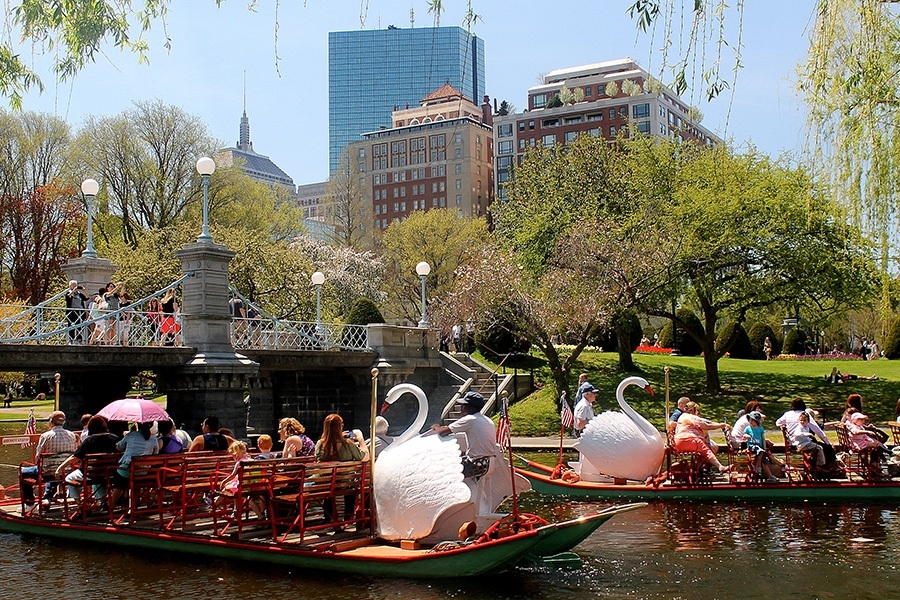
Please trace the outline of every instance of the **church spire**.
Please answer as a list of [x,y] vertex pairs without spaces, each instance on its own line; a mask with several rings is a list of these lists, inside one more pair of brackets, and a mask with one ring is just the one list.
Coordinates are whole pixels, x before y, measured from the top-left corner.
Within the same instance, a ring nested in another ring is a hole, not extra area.
[[246,71],[244,71],[243,94],[243,114],[240,123],[239,140],[237,146],[238,149],[246,152],[253,152],[252,143],[250,140],[250,131],[249,120],[247,116],[246,105]]

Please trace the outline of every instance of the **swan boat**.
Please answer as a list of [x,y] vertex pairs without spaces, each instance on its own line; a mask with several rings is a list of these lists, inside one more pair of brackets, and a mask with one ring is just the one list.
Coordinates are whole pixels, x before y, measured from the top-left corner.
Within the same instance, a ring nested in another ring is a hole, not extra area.
[[[137,457],[132,461],[129,493],[125,507],[110,507],[96,492],[109,486],[118,461],[115,455],[87,455],[80,465],[85,482],[77,499],[64,498],[45,506],[26,505],[14,487],[0,490],[0,531],[41,536],[76,542],[257,562],[293,568],[394,577],[468,577],[504,570],[525,562],[572,563],[569,551],[615,515],[646,506],[640,503],[613,507],[554,524],[528,513],[505,515],[492,513],[508,492],[499,485],[463,485],[456,439],[419,438],[414,431],[392,449],[382,451],[373,473],[370,462],[314,463],[303,457],[241,462],[236,488],[226,493],[219,483],[235,468],[232,457],[203,452]],[[424,447],[432,461],[416,465],[421,480],[397,466]],[[416,386],[405,385],[388,393],[389,405],[403,393],[412,392],[427,411],[424,395]],[[392,503],[389,494],[397,489],[387,480],[395,476],[415,490]],[[431,462],[442,463],[449,453],[457,473],[443,472]],[[12,436],[2,444],[22,443],[23,436]],[[260,503],[267,508],[261,512],[249,510]],[[39,479],[30,483],[39,489],[43,482]],[[373,369],[373,399],[377,373]],[[381,460],[392,455],[403,460]]]
[[652,394],[649,384],[641,377],[628,377],[617,386],[616,399],[623,412],[609,411],[599,414],[589,421],[575,447],[580,453],[580,461],[571,463],[579,481],[566,480],[557,469],[519,457],[515,469],[517,474],[528,479],[532,489],[542,494],[566,496],[570,498],[613,501],[772,501],[795,502],[818,501],[887,501],[900,499],[900,479],[876,480],[852,479],[808,480],[800,477],[774,482],[749,482],[744,478],[724,476],[720,481],[707,476],[696,483],[659,476],[662,471],[665,448],[661,436],[654,426],[630,407],[624,399],[624,391],[630,386],[636,386]]
[[860,481],[844,479],[836,479],[824,481],[763,483],[733,483],[727,479],[699,484],[676,483],[668,481],[662,482],[658,487],[643,482],[609,479],[602,481],[589,481],[567,482],[553,477],[553,468],[518,456],[516,464],[516,472],[530,481],[533,490],[541,494],[563,496],[571,499],[640,502],[660,501],[679,502],[685,501],[702,502],[726,501],[831,502],[879,502],[900,500],[900,480],[896,479],[881,481]]

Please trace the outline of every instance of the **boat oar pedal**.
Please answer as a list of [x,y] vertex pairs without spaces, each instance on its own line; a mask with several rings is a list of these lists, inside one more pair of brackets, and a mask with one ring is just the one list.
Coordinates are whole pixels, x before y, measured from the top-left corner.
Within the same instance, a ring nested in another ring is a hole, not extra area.
[[417,550],[421,549],[421,543],[417,540],[401,540],[400,545],[401,549],[408,550]]
[[627,480],[628,479],[624,478],[617,477],[613,479],[614,485],[623,486],[627,484]]

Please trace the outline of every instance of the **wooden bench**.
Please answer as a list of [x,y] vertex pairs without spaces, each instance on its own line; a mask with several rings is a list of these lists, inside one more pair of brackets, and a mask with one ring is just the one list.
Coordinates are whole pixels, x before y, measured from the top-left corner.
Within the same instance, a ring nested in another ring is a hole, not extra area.
[[870,448],[863,450],[857,450],[853,448],[850,438],[850,433],[845,423],[835,423],[834,426],[837,433],[838,443],[838,450],[845,453],[845,470],[848,479],[852,479],[851,475],[856,475],[858,480],[868,480],[875,479],[880,470],[878,466],[878,461],[875,455],[878,450],[875,448]]
[[82,477],[80,482],[70,482],[67,478],[71,471],[65,474],[66,485],[78,489],[78,497],[73,501],[67,492],[64,503],[64,514],[66,519],[71,520],[78,519],[87,520],[98,515],[92,515],[96,510],[105,507],[103,518],[112,519],[112,508],[107,503],[112,475],[117,468],[122,453],[111,453],[89,454],[79,461],[78,467],[81,471]]
[[[157,471],[158,509],[161,529],[170,530],[179,521],[181,529],[185,528],[190,521],[210,516],[209,506],[207,500],[214,487],[214,483],[230,473],[233,467],[233,460],[228,454],[212,452],[187,452],[181,464],[170,467],[162,467]],[[171,515],[168,523],[164,522],[167,515]],[[225,471],[224,476],[219,471]]]
[[[43,453],[37,457],[35,462],[24,461],[20,463],[18,472],[22,514],[25,514],[25,499],[21,492],[25,485],[31,486],[32,490],[39,489],[39,495],[35,495],[35,501],[37,506],[38,514],[42,515],[45,509],[41,501],[45,486],[52,482],[60,483],[62,481],[56,477],[55,470],[71,455],[71,451],[61,453]],[[37,473],[34,477],[24,475],[21,469],[37,465]]]
[[889,424],[892,436],[892,444],[895,446],[900,446],[900,422],[890,422]]
[[[236,527],[236,536],[240,536],[247,521],[251,502],[259,503],[259,507],[264,513],[276,466],[280,459],[257,460],[249,459],[239,465],[236,480],[229,482],[223,487],[223,480],[230,476],[231,472],[220,471],[218,478],[214,481],[212,495],[214,502],[212,513],[214,533],[218,535],[224,535],[232,524]],[[269,526],[264,516],[257,524],[263,523]],[[222,499],[226,500],[224,508],[219,505]]]
[[[296,492],[278,493],[273,489],[270,498],[270,505],[273,539],[283,543],[291,533],[297,532],[302,540],[308,532],[331,528],[340,529],[354,523],[358,529],[372,526],[368,507],[369,499],[369,488],[368,463],[364,461],[314,463],[306,465],[294,475],[301,478],[293,482],[285,482],[288,489],[296,482]],[[312,503],[322,501],[322,519],[308,519],[307,514]],[[338,520],[337,497],[343,498],[345,518]],[[286,527],[279,540],[279,527]]]
[[[185,459],[185,452],[174,454],[160,454],[135,457],[129,465],[129,480],[127,508],[124,514],[113,522],[121,525],[126,519],[129,525],[134,525],[136,518],[140,516],[156,515],[159,509],[160,483],[159,471],[165,467],[171,470],[178,469]],[[175,481],[168,481],[171,486]]]

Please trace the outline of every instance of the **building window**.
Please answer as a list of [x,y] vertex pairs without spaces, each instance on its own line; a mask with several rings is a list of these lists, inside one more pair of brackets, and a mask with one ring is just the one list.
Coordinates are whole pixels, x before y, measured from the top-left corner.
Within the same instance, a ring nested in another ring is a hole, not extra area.
[[500,168],[505,168],[511,165],[511,156],[503,156],[497,158],[497,166]]
[[650,121],[641,121],[637,123],[637,131],[643,134],[650,134]]
[[547,94],[537,94],[532,97],[532,106],[535,108],[540,108],[545,106],[547,102]]
[[401,197],[405,197],[406,195],[406,188],[404,187],[400,189],[400,195]]
[[586,120],[590,122],[593,121],[600,121],[604,118],[603,117],[602,113],[596,113],[594,114],[590,114],[586,115]]
[[365,148],[362,147],[358,149],[358,158],[363,159],[366,157],[366,152]]
[[535,125],[535,121],[533,120],[529,120],[528,125],[528,129],[530,130],[534,130]]
[[394,198],[398,198],[399,196],[399,189],[395,187],[394,189],[393,187],[393,196]]
[[554,127],[558,125],[558,119],[546,119],[542,121],[542,127],[546,128],[550,127]]
[[620,118],[627,118],[628,114],[628,107],[626,106],[622,106],[618,107],[618,113]]
[[458,206],[462,204],[462,196],[458,194],[456,196],[456,203]]
[[519,141],[519,148],[520,150],[524,150],[526,147],[526,140],[523,138],[522,137]]
[[519,123],[518,121],[518,130],[521,132],[525,131],[526,125],[524,121],[520,121]]
[[394,202],[396,203],[393,204],[393,210],[395,213],[399,211],[399,203]]
[[506,141],[501,141],[498,146],[499,149],[498,154],[512,154],[513,150],[513,143],[511,139]]
[[507,137],[511,136],[513,132],[512,129],[512,124],[499,124],[497,130],[498,128],[498,137]]
[[406,210],[406,203],[405,201],[400,203],[400,208],[401,212],[405,212]]
[[502,183],[507,181],[509,178],[509,174],[507,170],[502,170],[504,171],[499,171],[497,175],[498,179],[498,182]]
[[615,126],[611,126],[610,129],[610,137],[615,137],[617,133],[616,127]]
[[462,179],[456,179],[455,181],[456,189],[462,189]]
[[570,131],[565,133],[564,138],[565,142],[570,142],[574,140],[577,136],[579,132],[574,131]]
[[554,145],[555,141],[555,135],[550,134],[552,135],[544,135],[542,138],[542,144],[546,147],[551,147]]
[[564,119],[564,123],[567,125],[574,124],[582,122],[582,118],[579,114],[578,116],[568,117]]
[[642,104],[637,104],[632,107],[632,118],[647,118],[650,114],[650,107],[649,103],[644,103]]
[[601,84],[597,86],[597,92],[598,96],[603,96],[605,92],[605,84]]
[[591,97],[592,95],[592,87],[590,86],[588,86],[584,88],[584,93],[585,97]]
[[458,159],[461,158],[462,158],[462,149],[460,148],[455,148],[454,157]]
[[456,133],[454,137],[454,141],[457,145],[458,144],[462,143],[462,134],[460,133]]

